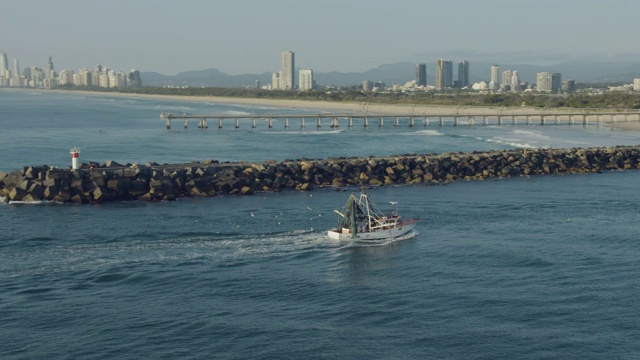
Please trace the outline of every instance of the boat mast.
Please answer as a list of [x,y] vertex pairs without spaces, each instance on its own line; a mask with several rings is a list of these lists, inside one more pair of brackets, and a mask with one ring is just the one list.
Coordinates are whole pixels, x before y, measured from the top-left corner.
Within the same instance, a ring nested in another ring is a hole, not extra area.
[[366,210],[366,219],[367,227],[369,230],[369,232],[372,228],[371,215],[371,208],[369,200],[368,195],[367,195],[363,193],[361,194],[361,198],[360,200],[362,205]]
[[355,198],[352,194],[350,197],[349,206],[350,226],[351,238],[355,238],[357,231],[356,210],[357,206],[355,199]]

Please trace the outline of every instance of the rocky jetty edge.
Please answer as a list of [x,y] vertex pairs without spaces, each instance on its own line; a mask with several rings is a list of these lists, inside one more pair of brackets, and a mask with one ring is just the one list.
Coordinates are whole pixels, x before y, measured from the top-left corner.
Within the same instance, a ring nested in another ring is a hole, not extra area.
[[579,174],[640,168],[640,145],[593,148],[547,149],[526,149],[480,152],[429,154],[409,154],[394,156],[359,158],[334,158],[318,160],[303,159],[257,163],[221,163],[215,160],[184,164],[119,164],[113,161],[83,164],[79,169],[59,169],[46,166],[31,166],[8,173],[0,171],[0,197],[6,202],[30,202],[49,201],[81,204],[128,200],[170,201],[185,197],[232,195],[247,195],[257,192],[269,192],[287,190],[309,191],[317,187],[331,187],[403,185],[449,183],[462,180],[481,180],[493,178],[550,174]]

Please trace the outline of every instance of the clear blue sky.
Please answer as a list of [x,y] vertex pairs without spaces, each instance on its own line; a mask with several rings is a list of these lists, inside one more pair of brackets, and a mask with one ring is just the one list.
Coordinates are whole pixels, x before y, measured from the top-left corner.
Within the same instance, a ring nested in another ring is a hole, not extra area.
[[259,73],[279,70],[279,57],[282,50],[293,50],[296,54],[296,67],[311,68],[316,72],[339,71],[364,71],[382,64],[404,61],[417,62],[433,62],[440,57],[504,63],[551,64],[558,61],[582,57],[601,59],[640,58],[639,0],[287,0],[187,0],[175,1],[153,0],[0,0],[0,51],[7,53],[10,62],[18,57],[21,66],[45,67],[48,55],[52,55],[57,70],[66,69],[92,68],[98,63],[117,70],[135,69],[173,74],[183,71],[215,68],[230,74]]

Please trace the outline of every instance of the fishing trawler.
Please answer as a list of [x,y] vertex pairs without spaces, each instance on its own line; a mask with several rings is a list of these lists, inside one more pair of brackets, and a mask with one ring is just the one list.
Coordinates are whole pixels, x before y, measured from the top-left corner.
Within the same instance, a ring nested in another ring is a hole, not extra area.
[[358,196],[351,194],[342,210],[334,210],[338,215],[338,226],[334,229],[328,230],[328,236],[333,239],[340,240],[377,240],[390,239],[392,240],[405,235],[412,231],[418,219],[417,218],[403,219],[397,214],[396,208],[397,202],[391,202],[393,208],[391,212],[387,214],[381,212],[371,201],[369,195],[362,191]]

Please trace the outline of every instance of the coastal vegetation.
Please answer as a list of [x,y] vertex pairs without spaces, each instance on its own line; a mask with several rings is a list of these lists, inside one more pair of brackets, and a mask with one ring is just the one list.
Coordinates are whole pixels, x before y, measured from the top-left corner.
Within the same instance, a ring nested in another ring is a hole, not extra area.
[[599,108],[640,109],[640,94],[621,92],[557,94],[527,93],[518,94],[514,93],[503,93],[495,94],[475,93],[464,91],[455,91],[442,93],[429,91],[424,92],[392,91],[366,92],[355,86],[348,88],[340,88],[305,91],[291,91],[267,90],[252,88],[192,87],[149,87],[117,89],[68,87],[69,90],[86,90],[106,92],[159,95],[192,96],[212,96],[246,98],[318,101],[353,102],[368,103],[465,106],[518,107],[522,106],[556,108]]

